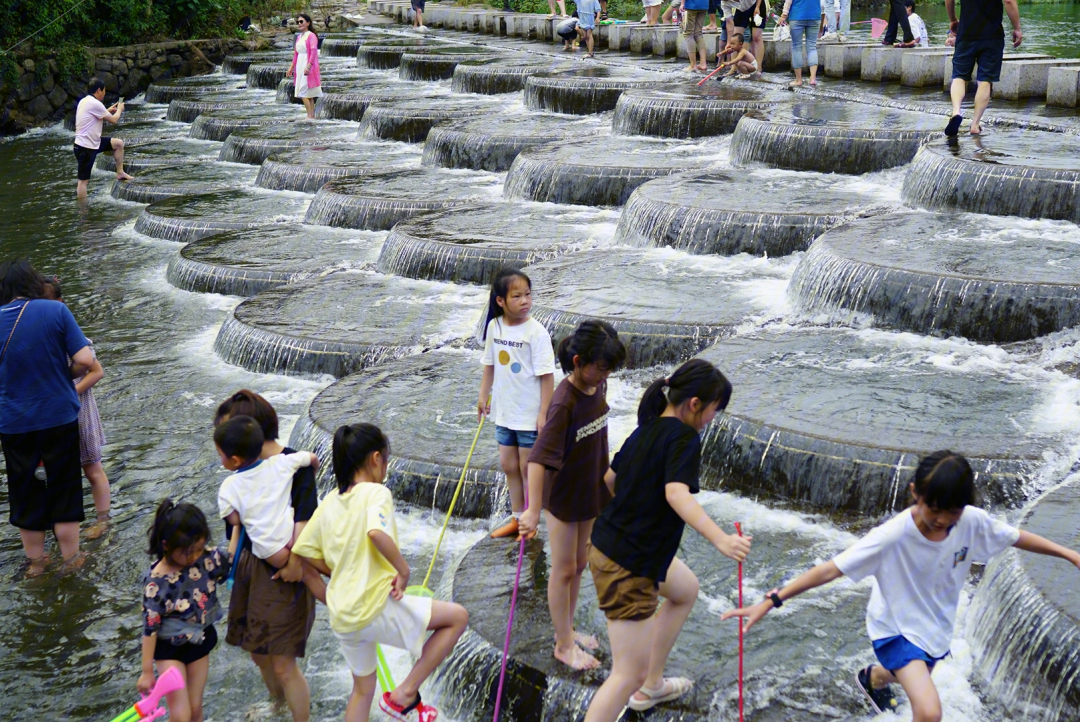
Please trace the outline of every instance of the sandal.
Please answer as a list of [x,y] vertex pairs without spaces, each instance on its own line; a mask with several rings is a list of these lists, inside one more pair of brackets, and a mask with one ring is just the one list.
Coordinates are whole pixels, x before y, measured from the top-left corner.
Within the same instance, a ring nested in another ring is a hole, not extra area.
[[636,711],[647,711],[658,704],[674,700],[684,695],[692,689],[694,682],[686,678],[676,677],[674,678],[664,678],[661,688],[650,690],[643,686],[638,691],[648,698],[644,700],[638,700],[632,695],[628,703],[629,708]]

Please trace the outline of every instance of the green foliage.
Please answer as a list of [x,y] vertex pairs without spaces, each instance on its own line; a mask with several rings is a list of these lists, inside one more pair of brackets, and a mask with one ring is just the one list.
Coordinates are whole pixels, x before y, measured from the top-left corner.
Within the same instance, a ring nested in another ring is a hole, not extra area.
[[74,68],[79,62],[71,49],[77,46],[103,47],[141,43],[171,38],[179,39],[232,36],[242,16],[248,16],[257,22],[272,15],[297,12],[305,3],[301,0],[86,0],[79,6],[79,0],[4,0],[0,5],[0,52],[40,30],[32,40],[19,46],[18,51],[56,51],[65,54],[65,62]]

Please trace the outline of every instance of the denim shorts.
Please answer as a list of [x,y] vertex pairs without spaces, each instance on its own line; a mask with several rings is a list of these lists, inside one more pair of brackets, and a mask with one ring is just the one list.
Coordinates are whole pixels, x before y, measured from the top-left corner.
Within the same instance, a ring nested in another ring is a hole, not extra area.
[[987,82],[994,83],[999,81],[1004,49],[1004,39],[980,40],[969,40],[957,39],[953,59],[952,79],[962,78],[966,81],[971,81],[972,72],[977,64],[976,80],[980,82]]
[[875,653],[881,666],[893,674],[913,661],[920,660],[926,662],[928,668],[932,671],[937,662],[949,654],[938,657],[933,657],[903,636],[899,635],[892,637],[872,641]]
[[523,431],[510,429],[505,427],[496,425],[495,434],[497,443],[501,446],[524,448],[532,448],[536,441],[538,435],[538,431]]

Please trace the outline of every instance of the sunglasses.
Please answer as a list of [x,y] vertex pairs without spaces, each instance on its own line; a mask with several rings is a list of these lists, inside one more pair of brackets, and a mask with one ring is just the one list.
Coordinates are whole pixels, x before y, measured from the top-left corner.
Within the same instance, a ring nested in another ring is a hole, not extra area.
[[297,21],[297,25],[306,23],[307,22],[303,19],[298,19]]

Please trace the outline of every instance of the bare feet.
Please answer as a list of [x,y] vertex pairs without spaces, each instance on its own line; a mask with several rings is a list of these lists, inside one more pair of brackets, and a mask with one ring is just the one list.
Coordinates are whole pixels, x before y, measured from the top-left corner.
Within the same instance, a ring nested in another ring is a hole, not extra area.
[[116,174],[116,179],[121,181],[134,179],[132,178],[134,177],[125,172],[121,171]]
[[85,536],[86,540],[97,540],[106,533],[110,526],[110,519],[107,513],[103,517],[99,515],[95,522],[87,528]]
[[44,574],[49,560],[48,554],[44,554],[36,559],[29,559],[29,565],[24,575],[28,578],[35,578]]
[[981,126],[981,124],[979,125],[972,123],[969,129],[970,135],[975,136],[980,136],[983,132]]
[[74,572],[82,568],[87,558],[87,554],[83,551],[79,551],[71,557],[64,561],[60,568],[60,573],[65,574]]
[[599,661],[589,653],[574,645],[569,651],[563,652],[556,646],[554,650],[554,655],[556,659],[574,669],[580,671],[596,669],[600,666]]
[[599,644],[595,636],[591,635],[586,635],[575,630],[574,635],[574,642],[578,645],[586,650],[593,651],[599,648]]
[[697,70],[701,72],[707,72],[708,70],[707,64],[701,64],[697,66],[696,65]]

